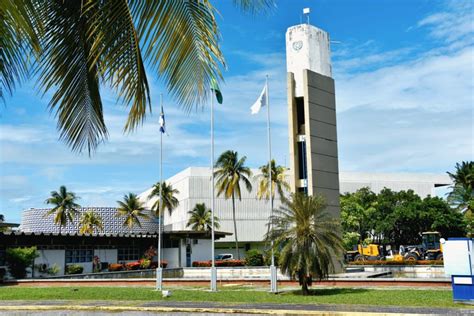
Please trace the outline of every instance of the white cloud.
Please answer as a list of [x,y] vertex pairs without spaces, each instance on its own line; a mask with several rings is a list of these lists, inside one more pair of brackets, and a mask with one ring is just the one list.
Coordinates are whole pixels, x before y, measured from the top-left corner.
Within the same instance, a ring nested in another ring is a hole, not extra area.
[[444,11],[431,14],[421,20],[417,24],[418,27],[424,27],[428,28],[431,36],[439,40],[449,43],[463,39],[466,37],[471,36],[474,31],[473,16],[473,2],[470,0],[458,0],[449,2]]

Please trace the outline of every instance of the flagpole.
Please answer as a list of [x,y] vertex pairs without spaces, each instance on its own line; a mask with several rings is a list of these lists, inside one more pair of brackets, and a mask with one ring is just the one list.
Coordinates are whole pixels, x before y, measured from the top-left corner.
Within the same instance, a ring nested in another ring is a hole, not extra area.
[[215,199],[215,190],[214,167],[214,106],[213,101],[214,97],[211,88],[211,150],[211,243],[212,247],[211,254],[212,258],[211,259],[211,278],[210,291],[214,292],[217,291],[217,271],[215,265],[215,238],[214,221]]
[[[160,182],[159,186],[160,190],[159,200],[158,213],[159,223],[158,242],[157,257],[157,261],[156,278],[157,276],[156,285],[156,290],[162,290],[162,272],[163,270],[161,266],[161,260],[162,228],[162,219],[163,219],[161,210],[162,206],[163,176],[163,167],[162,169],[163,161],[163,133],[160,129]],[[160,94],[160,118],[163,110],[163,96],[164,95]]]
[[[267,116],[268,143],[268,152],[269,156],[268,169],[268,181],[270,213],[270,231],[273,227],[273,203],[272,180],[272,170],[271,165],[272,161],[271,146],[271,140],[270,117],[269,89],[268,84],[268,75],[266,75],[266,94]],[[271,243],[271,256],[270,277],[271,285],[270,292],[274,293],[278,293],[277,284],[277,271],[275,266],[274,249],[274,242],[272,238]]]

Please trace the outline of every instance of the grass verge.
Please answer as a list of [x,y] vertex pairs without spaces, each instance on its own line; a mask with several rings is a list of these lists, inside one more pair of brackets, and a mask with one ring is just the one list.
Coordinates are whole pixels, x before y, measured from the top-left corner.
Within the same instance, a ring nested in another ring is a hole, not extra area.
[[[173,295],[165,300],[174,301],[189,301],[235,303],[283,303],[306,304],[352,304],[375,305],[410,306],[441,307],[465,307],[467,306],[453,303],[452,292],[448,290],[371,289],[339,288],[316,289],[312,290],[312,295],[308,296],[301,295],[300,291],[290,291],[281,293],[277,295],[262,291],[235,289],[221,289],[214,294],[203,289],[180,289],[170,288]],[[76,300],[80,301],[89,300],[107,300],[120,301],[126,305],[126,301],[151,301],[162,300],[161,294],[148,287],[25,287],[6,287],[0,287],[0,300]]]

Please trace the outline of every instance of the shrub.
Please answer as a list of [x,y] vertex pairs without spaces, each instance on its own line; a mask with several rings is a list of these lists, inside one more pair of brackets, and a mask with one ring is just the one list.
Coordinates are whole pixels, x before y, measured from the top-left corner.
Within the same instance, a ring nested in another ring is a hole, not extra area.
[[76,264],[70,264],[72,265],[67,265],[65,271],[66,269],[66,274],[79,274],[83,273],[83,266]]
[[252,249],[248,251],[247,250],[245,261],[247,266],[263,266],[264,264],[264,260],[263,255],[261,251],[257,249]]
[[141,270],[142,269],[146,269],[150,268],[151,262],[151,260],[147,259],[142,259],[140,260],[139,261]]
[[123,264],[109,264],[108,266],[108,270],[111,272],[116,271],[122,271],[124,268]]
[[26,269],[32,265],[35,259],[38,255],[35,247],[31,247],[29,248],[8,248],[6,251],[6,263],[8,267],[10,273],[14,278],[19,279],[26,277]]
[[[271,249],[269,249],[265,251],[264,256],[264,264],[268,266],[272,265],[271,264],[271,260],[272,254]],[[280,254],[279,251],[274,251],[274,260],[275,266],[278,266]]]
[[46,272],[48,275],[52,275],[53,276],[58,274],[60,270],[60,267],[56,264],[54,264],[46,270]]
[[139,261],[134,261],[136,262],[130,262],[125,264],[125,269],[128,270],[136,270],[140,269],[140,265],[141,265]]

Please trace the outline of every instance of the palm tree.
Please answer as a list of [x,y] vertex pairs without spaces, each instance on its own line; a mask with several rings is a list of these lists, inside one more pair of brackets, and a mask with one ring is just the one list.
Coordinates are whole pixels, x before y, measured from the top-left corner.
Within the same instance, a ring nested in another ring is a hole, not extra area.
[[93,234],[95,230],[99,231],[103,231],[104,227],[103,226],[103,222],[101,216],[96,213],[92,211],[88,211],[84,213],[83,213],[80,220],[80,234]]
[[313,278],[321,279],[327,277],[330,271],[334,270],[333,255],[339,255],[343,250],[340,234],[340,223],[335,219],[330,217],[325,210],[326,206],[323,196],[307,196],[301,193],[291,194],[289,201],[285,199],[282,206],[276,210],[272,218],[273,226],[272,230],[267,234],[266,239],[274,241],[274,249],[280,249],[279,265],[281,272],[298,278],[304,295],[309,294],[308,286],[310,286]]
[[[220,67],[226,65],[219,44],[220,35],[215,16],[216,10],[209,0],[173,1],[136,1],[126,0],[104,1],[94,0],[70,1],[1,0],[0,11],[0,45],[3,57],[0,70],[0,99],[5,92],[11,94],[17,85],[26,79],[33,69],[39,76],[39,87],[44,94],[52,95],[49,105],[50,111],[56,111],[61,138],[75,151],[88,150],[89,154],[103,141],[107,138],[108,132],[105,124],[100,86],[105,84],[115,90],[120,102],[130,107],[128,119],[125,125],[125,131],[132,131],[144,121],[148,109],[151,113],[151,101],[146,66],[164,80],[168,90],[178,103],[189,109],[193,106],[201,104],[206,100],[212,78],[222,78]],[[244,12],[256,13],[271,8],[275,2],[271,0],[233,0]]]
[[[290,190],[290,186],[285,178],[286,167],[279,165],[277,166],[275,161],[273,158],[271,161],[271,168],[272,176],[271,174],[272,182],[272,203],[275,197],[275,193],[277,192],[281,200],[285,199],[285,190],[288,191]],[[257,175],[259,182],[258,186],[257,195],[258,199],[264,199],[268,200],[269,198],[268,180],[269,176],[268,169],[268,164],[267,164],[260,167],[261,174]]]
[[68,221],[72,223],[74,221],[74,217],[78,214],[78,209],[82,207],[78,204],[76,202],[78,198],[73,192],[69,192],[65,186],[61,186],[59,191],[51,191],[51,197],[44,202],[55,206],[52,209],[46,212],[45,216],[50,216],[48,215],[54,214],[54,223],[59,226],[59,234],[61,234],[61,228],[67,226]]
[[2,214],[0,214],[0,223],[4,222],[4,215]]
[[449,203],[461,211],[468,213],[472,213],[474,205],[474,162],[472,161],[467,162],[463,161],[461,164],[457,163],[455,167],[456,171],[453,173],[447,172],[453,182],[453,186],[451,186],[452,191],[448,195],[448,199]]
[[124,195],[123,201],[117,201],[119,206],[117,209],[117,216],[126,218],[123,223],[123,227],[128,227],[131,233],[133,227],[136,225],[141,228],[140,218],[145,219],[150,218],[144,212],[145,208],[142,202],[138,198],[136,194],[131,193]]
[[[170,215],[175,208],[179,206],[179,201],[175,195],[179,194],[179,190],[173,189],[172,185],[169,185],[164,182],[161,185],[158,181],[153,187],[152,191],[148,197],[150,199],[156,197],[157,199],[153,205],[152,209],[157,217],[162,216],[165,209],[167,209]],[[162,196],[163,202],[162,200],[161,210],[159,210],[160,198],[160,193],[162,187]]]
[[[198,231],[212,231],[212,214],[211,210],[206,207],[205,203],[198,203],[192,210],[187,213],[190,215],[186,228],[191,226],[191,230]],[[214,215],[214,228],[219,230],[220,226],[218,222],[220,220]]]
[[217,196],[224,195],[225,199],[231,198],[232,200],[234,231],[237,258],[240,259],[240,254],[238,244],[237,228],[235,212],[235,196],[241,201],[241,193],[240,182],[242,181],[249,193],[252,189],[252,186],[249,180],[252,174],[250,169],[245,166],[246,155],[239,159],[238,154],[236,151],[229,150],[222,153],[219,157],[215,165],[217,169],[214,174],[217,178],[216,186],[217,190]]

